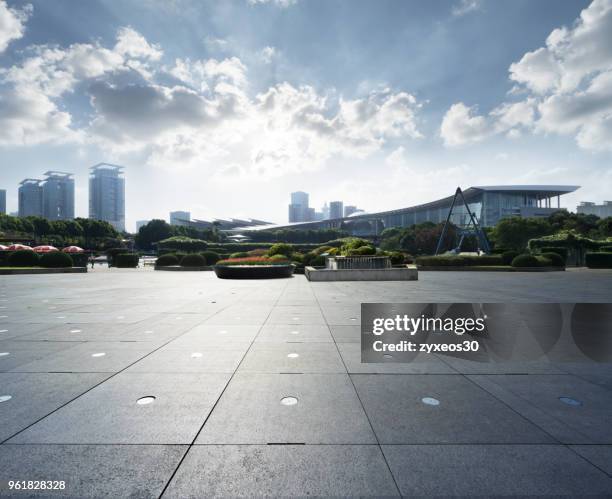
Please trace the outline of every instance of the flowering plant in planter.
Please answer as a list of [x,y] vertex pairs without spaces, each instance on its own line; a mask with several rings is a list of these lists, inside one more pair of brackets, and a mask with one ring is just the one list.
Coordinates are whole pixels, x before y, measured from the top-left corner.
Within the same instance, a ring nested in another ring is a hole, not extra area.
[[289,265],[289,259],[281,255],[276,255],[271,257],[263,256],[236,258],[232,258],[220,260],[216,263],[216,266],[258,266],[281,265]]

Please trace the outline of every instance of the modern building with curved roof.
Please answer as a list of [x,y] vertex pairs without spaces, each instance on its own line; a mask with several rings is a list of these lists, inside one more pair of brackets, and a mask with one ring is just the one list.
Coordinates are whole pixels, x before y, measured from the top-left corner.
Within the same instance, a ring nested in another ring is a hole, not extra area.
[[[463,190],[464,199],[482,227],[492,227],[503,218],[512,216],[527,217],[545,217],[560,209],[560,196],[577,190],[580,186],[554,185],[499,185],[497,186],[476,186]],[[235,230],[294,229],[298,230],[340,228],[344,229],[355,235],[376,235],[386,228],[397,227],[406,227],[425,222],[441,223],[446,220],[454,195],[420,205],[383,212],[359,214],[347,217],[329,219],[318,221],[254,227],[243,227]],[[464,206],[455,206],[451,220],[455,225],[464,226],[469,223],[469,216]]]

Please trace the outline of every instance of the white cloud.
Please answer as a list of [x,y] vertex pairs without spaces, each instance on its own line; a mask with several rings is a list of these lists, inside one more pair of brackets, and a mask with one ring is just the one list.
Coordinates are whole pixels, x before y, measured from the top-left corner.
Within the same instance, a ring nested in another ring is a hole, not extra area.
[[481,7],[481,0],[460,0],[452,9],[452,15],[459,17],[480,9]]
[[259,53],[259,56],[264,63],[269,64],[270,64],[277,54],[277,50],[273,47],[269,46],[265,46]]
[[19,9],[9,8],[7,4],[4,0],[0,0],[0,53],[2,53],[8,46],[10,42],[23,37],[25,30],[25,24],[32,11],[32,6],[29,4],[19,11]]
[[528,95],[523,101],[503,104],[485,116],[474,115],[473,110],[462,103],[455,104],[447,112],[442,123],[441,135],[446,145],[453,146],[479,141],[499,133],[506,133],[508,137],[515,138],[528,129],[534,132],[573,135],[580,147],[590,150],[612,150],[612,131],[610,124],[612,117],[612,0],[594,0],[581,14],[572,27],[563,27],[553,30],[546,40],[546,45],[526,54],[509,68],[510,80],[517,84],[510,93],[516,97],[524,91]]
[[125,57],[141,59],[148,59],[156,61],[162,57],[163,53],[159,46],[155,44],[151,45],[142,35],[130,27],[123,27],[118,30],[116,46],[114,48],[115,52]]
[[252,5],[263,4],[269,4],[267,3],[273,4],[279,7],[285,8],[296,4],[298,0],[247,0],[248,3]]

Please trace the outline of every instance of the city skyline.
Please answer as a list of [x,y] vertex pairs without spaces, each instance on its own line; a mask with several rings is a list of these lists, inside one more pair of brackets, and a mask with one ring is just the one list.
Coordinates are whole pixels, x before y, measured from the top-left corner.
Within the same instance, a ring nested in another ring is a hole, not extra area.
[[103,160],[127,166],[130,173],[126,188],[126,226],[132,232],[137,220],[163,218],[177,208],[189,209],[194,218],[255,218],[282,222],[286,215],[286,193],[299,189],[312,193],[311,206],[322,206],[324,201],[341,199],[374,212],[416,205],[451,194],[457,186],[515,184],[555,184],[582,185],[579,192],[566,195],[562,205],[574,212],[581,201],[601,202],[609,198],[612,183],[609,80],[612,68],[607,35],[612,28],[612,1],[553,1],[501,3],[483,0],[435,2],[369,2],[269,1],[196,2],[188,0],[136,2],[93,1],[89,3],[0,0],[0,189],[7,190],[7,212],[17,211],[17,183],[48,169],[75,172],[76,216],[88,217],[87,166]]

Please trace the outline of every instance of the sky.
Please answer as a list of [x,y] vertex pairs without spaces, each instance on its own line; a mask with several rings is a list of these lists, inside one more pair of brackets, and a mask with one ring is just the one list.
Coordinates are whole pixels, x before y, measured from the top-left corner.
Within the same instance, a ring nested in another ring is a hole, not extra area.
[[578,202],[612,199],[612,0],[514,0],[510,3],[491,0],[223,0],[0,0],[0,188],[7,189],[7,211],[17,211],[17,184],[26,177],[39,177],[49,169],[75,173],[77,216],[88,216],[88,167],[103,161],[125,166],[127,229],[134,230],[136,220],[167,217],[170,210],[188,210],[196,218],[256,218],[278,223],[286,222],[290,191],[309,191],[312,205],[319,209],[325,201],[340,200],[370,212],[406,207],[451,195],[457,186],[512,184],[580,185],[578,192],[561,197],[562,206],[574,211]]

